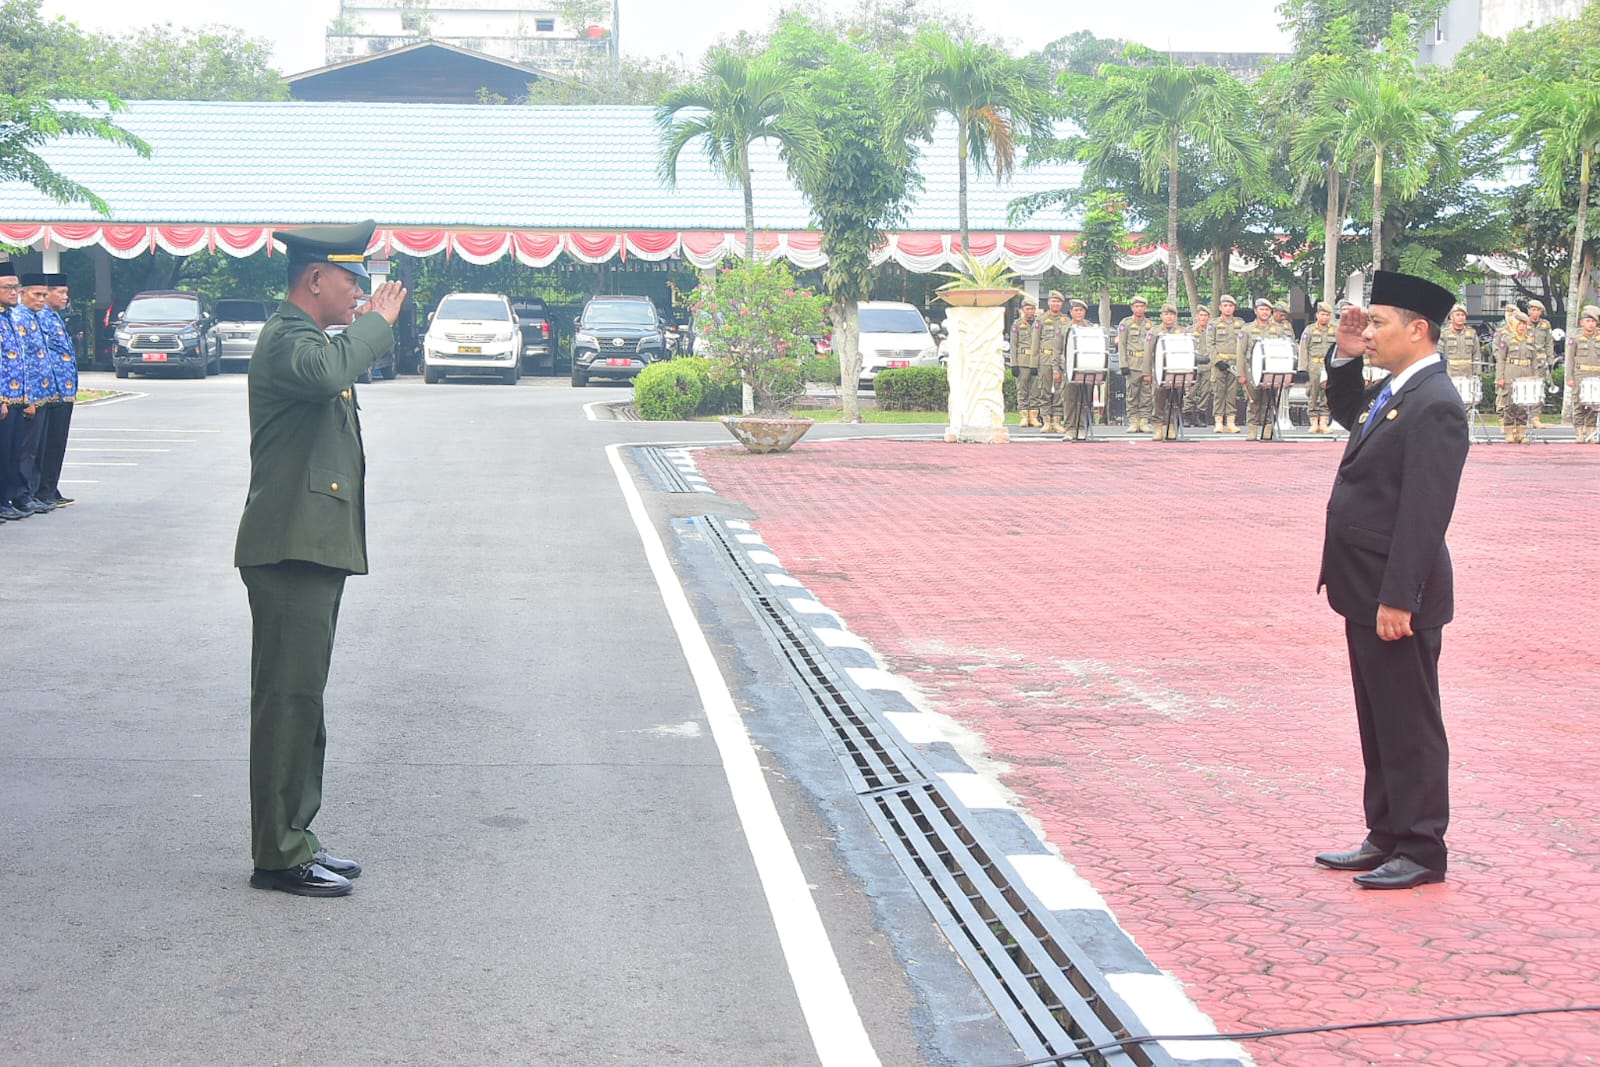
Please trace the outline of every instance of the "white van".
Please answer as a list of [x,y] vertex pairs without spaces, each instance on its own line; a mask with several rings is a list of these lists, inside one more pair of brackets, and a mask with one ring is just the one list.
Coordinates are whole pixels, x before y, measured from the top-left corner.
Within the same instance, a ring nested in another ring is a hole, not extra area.
[[870,389],[879,371],[894,368],[938,365],[938,349],[921,313],[910,303],[887,301],[863,301],[858,304],[859,324],[859,348],[863,359],[858,386]]

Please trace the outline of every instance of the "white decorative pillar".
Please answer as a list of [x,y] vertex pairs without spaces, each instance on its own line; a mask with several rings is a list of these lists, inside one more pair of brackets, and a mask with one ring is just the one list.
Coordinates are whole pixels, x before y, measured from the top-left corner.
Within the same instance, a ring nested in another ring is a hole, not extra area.
[[41,267],[42,272],[48,274],[60,273],[60,252],[58,248],[52,247],[41,249],[42,262]]
[[947,442],[980,443],[1002,443],[1010,441],[1005,419],[1003,387],[1005,368],[1001,347],[1004,324],[1004,307],[952,307],[947,313],[946,323],[951,327],[952,349],[947,365],[949,382],[949,424],[945,434]]

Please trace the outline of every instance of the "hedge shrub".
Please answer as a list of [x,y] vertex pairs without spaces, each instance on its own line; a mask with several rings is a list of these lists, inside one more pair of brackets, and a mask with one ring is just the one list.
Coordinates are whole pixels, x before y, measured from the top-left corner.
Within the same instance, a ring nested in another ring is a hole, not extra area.
[[634,382],[635,406],[641,418],[652,421],[689,419],[696,416],[738,413],[742,407],[742,388],[732,369],[712,359],[685,357],[653,363],[640,372]]
[[[942,411],[948,408],[948,379],[946,367],[918,367],[880,370],[873,382],[878,409],[888,411]],[[1008,369],[1003,382],[1004,407],[1006,411],[1017,411],[1017,389],[1015,377]]]

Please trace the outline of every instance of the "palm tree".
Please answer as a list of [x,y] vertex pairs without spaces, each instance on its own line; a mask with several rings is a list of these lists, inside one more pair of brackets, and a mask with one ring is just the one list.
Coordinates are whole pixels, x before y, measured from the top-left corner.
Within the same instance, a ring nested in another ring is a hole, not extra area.
[[1104,65],[1086,117],[1090,133],[1087,153],[1090,164],[1105,164],[1114,156],[1130,149],[1139,157],[1141,185],[1154,194],[1164,177],[1168,187],[1167,238],[1168,260],[1168,301],[1177,303],[1178,263],[1183,254],[1178,231],[1180,162],[1186,150],[1201,149],[1217,168],[1251,180],[1266,170],[1265,152],[1252,124],[1250,92],[1231,74],[1217,67],[1184,67],[1169,63],[1153,66]]
[[1373,269],[1383,269],[1383,228],[1386,179],[1393,177],[1397,198],[1407,201],[1422,189],[1432,172],[1453,172],[1455,161],[1452,118],[1409,65],[1387,68],[1348,69],[1336,73],[1313,93],[1312,112],[1301,133],[1303,145],[1330,145],[1333,164],[1354,177],[1362,171],[1371,176]]
[[969,162],[976,171],[992,170],[997,180],[1005,180],[1015,168],[1019,134],[1046,132],[1051,118],[1043,65],[1016,59],[993,45],[954,40],[939,27],[929,26],[919,31],[899,75],[902,91],[919,113],[923,139],[930,140],[934,123],[940,115],[950,115],[957,125],[959,231],[963,251],[969,244],[968,203]]
[[[1578,173],[1575,232],[1571,244],[1571,265],[1566,311],[1566,336],[1575,337],[1579,330],[1583,253],[1587,235],[1587,219],[1595,151],[1600,145],[1600,90],[1586,82],[1542,82],[1529,85],[1509,107],[1509,115],[1518,116],[1511,131],[1511,146],[1518,151],[1539,145],[1540,194],[1549,204],[1559,207],[1566,198],[1568,174],[1575,165]],[[1566,358],[1564,410],[1569,417],[1575,397],[1573,345],[1568,345]]]
[[749,56],[720,45],[707,53],[700,81],[668,92],[657,108],[656,119],[662,135],[663,156],[659,167],[661,179],[669,185],[676,184],[678,158],[685,147],[698,138],[704,138],[704,151],[713,171],[742,188],[745,222],[745,258],[755,259],[755,222],[749,148],[758,140],[775,140],[786,157],[803,157],[812,151],[813,137],[806,126],[787,113],[796,74],[770,54]]

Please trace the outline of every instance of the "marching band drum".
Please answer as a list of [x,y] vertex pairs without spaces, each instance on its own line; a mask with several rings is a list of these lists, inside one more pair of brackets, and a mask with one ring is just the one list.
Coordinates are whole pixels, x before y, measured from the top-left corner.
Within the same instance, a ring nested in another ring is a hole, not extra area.
[[1482,401],[1482,381],[1480,377],[1475,375],[1452,375],[1451,380],[1465,408],[1473,409]]
[[1580,404],[1589,407],[1600,408],[1600,377],[1588,377],[1580,380],[1578,400]]
[[1191,384],[1196,373],[1196,338],[1189,334],[1158,334],[1152,376],[1157,389],[1182,389]]
[[1545,384],[1543,377],[1533,376],[1515,378],[1512,382],[1511,404],[1518,407],[1528,408],[1535,413],[1543,406]]
[[1106,331],[1102,327],[1091,325],[1073,326],[1069,333],[1066,357],[1066,379],[1070,381],[1097,383],[1108,372],[1109,339]]
[[1286,375],[1293,376],[1298,362],[1298,351],[1294,340],[1286,338],[1263,338],[1254,343],[1251,353],[1250,373],[1252,384],[1259,389],[1265,380],[1269,388],[1277,388],[1268,376]]

